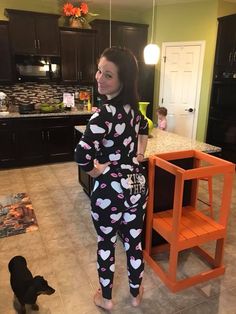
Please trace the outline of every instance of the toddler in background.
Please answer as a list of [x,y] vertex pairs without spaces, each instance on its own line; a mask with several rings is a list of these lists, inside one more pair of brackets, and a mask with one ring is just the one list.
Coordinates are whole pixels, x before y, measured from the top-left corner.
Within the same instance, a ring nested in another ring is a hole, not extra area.
[[166,117],[168,112],[166,108],[164,107],[160,107],[157,109],[158,121],[158,129],[165,130],[167,130],[167,121]]

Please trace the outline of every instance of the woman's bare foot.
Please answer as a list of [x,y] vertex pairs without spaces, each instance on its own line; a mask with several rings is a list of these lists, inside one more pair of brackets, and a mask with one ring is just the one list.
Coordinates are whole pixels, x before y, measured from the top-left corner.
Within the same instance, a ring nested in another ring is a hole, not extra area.
[[138,297],[133,297],[132,295],[132,306],[137,307],[139,306],[142,300],[143,295],[144,291],[144,290],[143,286],[140,286],[139,293],[137,296]]
[[113,302],[111,300],[103,298],[101,291],[101,289],[98,289],[94,296],[94,301],[95,305],[104,309],[105,310],[109,311],[113,309]]

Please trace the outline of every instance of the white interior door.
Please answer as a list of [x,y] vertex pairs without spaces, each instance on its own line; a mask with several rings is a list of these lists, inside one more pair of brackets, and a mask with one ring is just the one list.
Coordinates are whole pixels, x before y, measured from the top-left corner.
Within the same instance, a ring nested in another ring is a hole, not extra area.
[[201,83],[204,49],[204,42],[190,42],[180,43],[164,43],[162,47],[161,81],[160,88],[160,94],[159,105],[167,108],[168,110],[167,120],[168,124],[168,131],[176,133],[180,135],[195,139],[196,133],[197,122]]

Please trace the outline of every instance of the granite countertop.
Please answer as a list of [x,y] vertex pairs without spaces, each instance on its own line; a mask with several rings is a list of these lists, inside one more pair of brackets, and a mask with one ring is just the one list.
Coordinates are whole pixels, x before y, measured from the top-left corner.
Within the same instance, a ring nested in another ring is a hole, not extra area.
[[[164,131],[154,128],[151,137],[149,137],[147,147],[145,154],[145,159],[152,155],[159,153],[164,153],[177,151],[192,150],[197,150],[208,153],[216,153],[221,151],[220,147],[215,146],[202,142],[185,137],[180,136],[176,134],[170,132]],[[75,126],[75,129],[82,133],[85,131],[86,126]]]
[[153,129],[151,137],[148,139],[148,143],[145,155],[147,157],[154,154],[161,153],[171,152],[175,151],[192,150],[197,150],[208,153],[216,153],[221,151],[220,147],[215,146],[189,138],[178,135],[177,134],[165,131],[156,128]]
[[0,114],[0,119],[5,118],[17,118],[34,117],[38,117],[57,116],[66,116],[81,115],[85,115],[92,114],[92,112],[90,111],[73,109],[69,111],[58,112],[46,113],[40,113],[36,112],[36,113],[25,114],[21,114],[17,112],[10,112],[6,114],[1,114],[1,111]]

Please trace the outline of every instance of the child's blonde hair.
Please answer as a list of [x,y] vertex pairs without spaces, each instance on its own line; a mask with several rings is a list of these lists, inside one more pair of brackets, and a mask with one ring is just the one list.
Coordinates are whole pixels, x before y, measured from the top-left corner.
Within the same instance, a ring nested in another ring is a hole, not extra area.
[[160,107],[158,108],[157,109],[157,113],[163,115],[163,116],[167,116],[168,112],[168,110],[164,107]]

